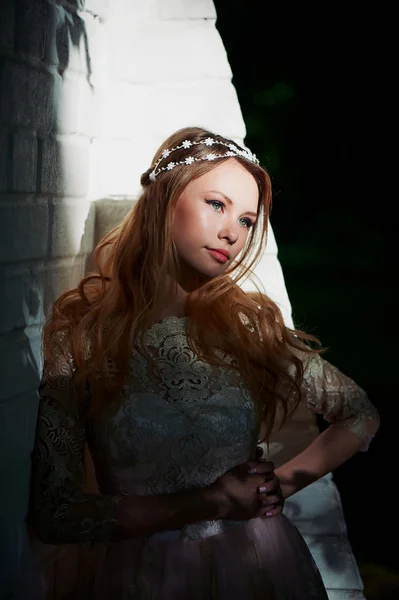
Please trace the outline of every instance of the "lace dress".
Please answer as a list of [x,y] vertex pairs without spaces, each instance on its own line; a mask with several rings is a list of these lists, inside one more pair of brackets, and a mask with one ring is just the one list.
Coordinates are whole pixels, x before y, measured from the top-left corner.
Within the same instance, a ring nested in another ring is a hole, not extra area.
[[[199,360],[189,347],[186,334],[186,317],[167,317],[146,331],[145,343],[152,355],[151,362],[134,346],[120,408],[93,421],[86,418],[87,402],[75,398],[72,385],[74,368],[72,357],[66,358],[60,352],[57,373],[44,373],[39,389],[40,397],[39,417],[34,457],[34,516],[40,540],[53,544],[80,544],[86,560],[70,597],[101,600],[211,600],[298,600],[327,598],[319,573],[304,541],[297,530],[284,515],[245,521],[213,520],[196,522],[179,529],[119,542],[111,541],[117,503],[124,494],[141,495],[167,494],[207,486],[229,470],[254,457],[259,433],[256,427],[253,401],[238,372],[231,367],[231,359],[225,355],[225,367],[217,367]],[[311,411],[322,414],[334,426],[347,428],[363,440],[366,448],[371,438],[376,411],[361,388],[326,361],[317,356],[307,359],[304,382],[306,403]],[[92,455],[100,494],[90,494],[82,492],[84,448],[87,441]]]

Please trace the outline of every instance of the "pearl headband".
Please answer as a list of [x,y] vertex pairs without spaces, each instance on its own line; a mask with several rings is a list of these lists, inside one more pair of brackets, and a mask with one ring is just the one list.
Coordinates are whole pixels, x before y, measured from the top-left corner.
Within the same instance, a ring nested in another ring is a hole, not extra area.
[[[208,137],[203,141],[197,141],[184,140],[181,144],[170,149],[165,149],[160,157],[155,164],[153,171],[149,175],[150,180],[154,182],[159,174],[163,171],[170,171],[180,165],[190,165],[197,161],[205,160],[212,161],[219,158],[226,157],[231,157],[238,156],[246,159],[256,164],[260,164],[256,156],[247,149],[243,149],[236,145],[230,142],[229,143]],[[158,168],[159,164],[170,155],[170,154],[179,149],[187,149],[196,145],[204,145],[210,147],[214,145],[221,145],[230,149],[227,152],[220,154],[212,152],[203,157],[199,157],[187,156],[183,161],[171,161],[164,167]]]

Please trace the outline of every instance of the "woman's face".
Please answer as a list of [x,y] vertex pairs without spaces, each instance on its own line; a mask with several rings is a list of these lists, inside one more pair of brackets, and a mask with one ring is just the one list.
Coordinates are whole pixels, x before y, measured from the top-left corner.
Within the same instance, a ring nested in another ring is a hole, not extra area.
[[[242,250],[245,244],[251,227],[256,219],[259,192],[255,179],[239,162],[231,158],[204,175],[189,183],[177,201],[173,218],[173,237],[180,260],[182,283],[194,282],[199,277],[212,278],[224,272]],[[209,249],[219,249],[229,252],[229,258],[222,263]]]

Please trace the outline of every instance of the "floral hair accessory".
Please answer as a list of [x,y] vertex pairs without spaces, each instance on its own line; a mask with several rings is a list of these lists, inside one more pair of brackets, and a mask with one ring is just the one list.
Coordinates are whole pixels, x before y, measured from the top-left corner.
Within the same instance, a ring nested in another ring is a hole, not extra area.
[[[244,149],[230,142],[226,142],[209,137],[207,137],[204,141],[196,141],[184,140],[181,144],[170,149],[165,149],[160,157],[155,164],[153,171],[149,175],[150,180],[154,182],[159,174],[163,171],[172,171],[176,166],[183,165],[190,165],[195,162],[205,160],[212,161],[219,158],[239,156],[259,165],[259,161],[255,155],[247,149]],[[204,145],[210,148],[215,145],[219,145],[227,147],[229,150],[222,153],[210,152],[206,156],[202,157],[187,156],[184,160],[176,161],[171,161],[165,166],[159,168],[159,164],[175,151],[181,149],[189,150],[194,145]]]

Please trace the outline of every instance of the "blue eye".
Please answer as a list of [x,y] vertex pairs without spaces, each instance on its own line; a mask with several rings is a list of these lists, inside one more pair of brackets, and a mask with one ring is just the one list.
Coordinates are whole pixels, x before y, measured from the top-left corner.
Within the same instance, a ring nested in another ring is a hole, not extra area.
[[211,201],[206,201],[206,203],[211,205],[213,204],[217,204],[223,207],[224,207],[224,204],[222,202],[213,200],[209,200]]
[[[224,208],[225,206],[223,202],[214,200],[206,200],[206,203],[211,205],[216,204]],[[243,218],[242,220],[246,221],[248,223],[244,226],[249,229],[250,228],[254,225],[249,218]],[[217,212],[221,212],[219,210],[213,209],[216,210]]]
[[250,228],[254,225],[253,224],[249,218],[243,218],[242,220],[246,221],[247,223],[246,227],[249,229]]

